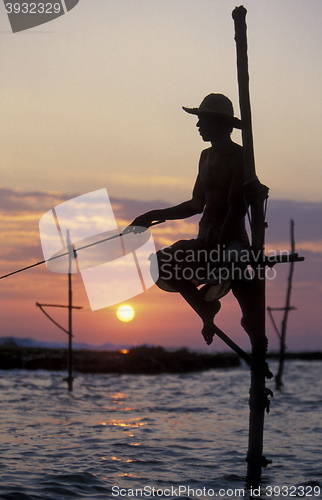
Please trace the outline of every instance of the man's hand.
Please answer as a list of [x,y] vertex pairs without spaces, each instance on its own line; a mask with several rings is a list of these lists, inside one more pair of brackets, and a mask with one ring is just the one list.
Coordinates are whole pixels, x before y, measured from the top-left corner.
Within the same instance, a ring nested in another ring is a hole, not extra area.
[[135,219],[133,221],[123,232],[123,234],[127,234],[128,233],[133,232],[134,234],[143,232],[152,225],[152,223],[155,219],[155,218],[152,212],[148,212],[139,216]]

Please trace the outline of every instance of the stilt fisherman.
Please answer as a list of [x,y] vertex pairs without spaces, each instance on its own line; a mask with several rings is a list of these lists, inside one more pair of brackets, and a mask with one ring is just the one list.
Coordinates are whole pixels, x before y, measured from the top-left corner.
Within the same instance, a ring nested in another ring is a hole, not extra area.
[[171,246],[158,251],[156,255],[159,269],[159,277],[157,284],[162,290],[179,292],[200,317],[203,323],[202,334],[207,344],[211,344],[215,333],[214,318],[221,306],[219,299],[227,293],[231,288],[239,303],[243,314],[242,325],[250,336],[252,328],[251,301],[251,282],[247,273],[246,265],[240,267],[240,257],[243,253],[243,261],[248,260],[245,256],[250,249],[245,223],[246,207],[243,193],[244,171],[242,147],[231,140],[233,128],[241,129],[241,121],[234,114],[232,102],[225,95],[212,93],[205,97],[198,108],[182,108],[188,113],[199,117],[196,125],[203,140],[212,143],[210,147],[202,151],[199,163],[199,170],[193,190],[191,199],[178,205],[163,209],[152,210],[136,218],[129,227],[135,232],[144,227],[148,228],[154,221],[184,219],[197,214],[202,214],[199,224],[199,232],[195,239],[178,241]]

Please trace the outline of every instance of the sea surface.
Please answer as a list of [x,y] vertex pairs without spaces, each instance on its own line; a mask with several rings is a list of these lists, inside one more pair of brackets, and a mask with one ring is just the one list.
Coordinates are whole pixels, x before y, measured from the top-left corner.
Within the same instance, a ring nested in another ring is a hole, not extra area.
[[[73,392],[69,393],[63,378],[66,373],[45,371],[0,371],[1,431],[0,458],[0,499],[39,500],[137,498],[251,498],[245,484],[249,410],[248,397],[250,379],[248,367],[183,374],[137,375],[93,375],[77,374]],[[274,462],[263,471],[261,491],[253,491],[253,498],[282,498],[295,497],[315,499],[322,496],[321,418],[322,408],[322,361],[293,361],[286,362],[283,392],[275,391],[273,380],[267,384],[275,392],[271,402],[271,411],[265,421],[264,455]],[[275,374],[277,366],[275,362],[269,364]]]

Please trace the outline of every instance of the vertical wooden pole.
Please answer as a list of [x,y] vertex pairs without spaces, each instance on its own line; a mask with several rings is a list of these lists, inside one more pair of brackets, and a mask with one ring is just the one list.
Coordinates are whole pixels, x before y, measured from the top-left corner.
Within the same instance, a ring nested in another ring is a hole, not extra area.
[[72,347],[72,339],[73,335],[72,330],[72,312],[73,306],[72,302],[73,298],[72,289],[72,265],[74,256],[70,238],[68,230],[67,232],[67,242],[69,253],[68,283],[68,375],[67,380],[68,386],[68,390],[71,391],[73,390],[73,370]]
[[[290,303],[292,287],[292,283],[294,271],[295,261],[291,261],[290,266],[290,270],[288,280],[288,285],[286,297],[286,301],[284,311],[284,315],[281,328],[280,344],[280,348],[279,365],[278,372],[275,378],[276,389],[280,390],[283,386],[282,378],[283,374],[285,357],[286,343],[285,344],[287,326],[288,316],[291,309]],[[294,254],[295,252],[294,222],[295,220],[291,220],[291,229],[290,227],[291,235],[291,253]]]
[[265,333],[265,273],[264,258],[265,214],[264,206],[268,191],[259,182],[256,175],[253,143],[249,85],[246,24],[246,9],[242,6],[235,8],[232,14],[235,26],[235,36],[237,55],[237,70],[240,108],[242,123],[242,132],[245,175],[245,190],[248,195],[251,213],[252,249],[260,258],[258,262],[263,262],[254,269],[254,277],[252,281],[252,298],[253,314],[251,331],[248,332],[251,338],[252,350],[251,376],[249,434],[247,461],[247,482],[250,487],[256,487],[260,484],[262,466],[265,465],[263,454],[264,415],[268,407],[268,400],[265,385],[265,379],[267,371],[266,359],[267,341]]

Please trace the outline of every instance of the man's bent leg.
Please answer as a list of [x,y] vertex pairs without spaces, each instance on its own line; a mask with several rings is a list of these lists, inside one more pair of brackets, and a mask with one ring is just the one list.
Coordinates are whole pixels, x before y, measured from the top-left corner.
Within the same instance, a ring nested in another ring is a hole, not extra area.
[[213,321],[215,316],[219,311],[221,306],[220,301],[216,299],[212,301],[206,301],[204,297],[194,285],[188,281],[183,279],[174,279],[168,280],[168,284],[178,291],[181,295],[200,317],[203,322],[202,334],[207,344],[210,345],[215,334],[215,330]]
[[255,338],[257,334],[257,330],[255,316],[255,312],[258,307],[258,295],[255,289],[253,280],[234,280],[232,283],[232,291],[238,302],[242,312],[241,324],[244,329],[249,336],[251,340]]
[[[219,312],[221,305],[218,299],[210,301],[205,299],[205,294],[199,290],[190,279],[192,280],[194,273],[193,265],[196,264],[202,266],[202,262],[197,259],[192,259],[190,263],[187,258],[188,252],[191,259],[191,252],[196,251],[194,240],[186,241],[182,240],[172,246],[157,252],[159,274],[159,278],[156,284],[162,289],[168,291],[175,291],[179,292],[189,305],[190,305],[203,321],[202,333],[208,346],[211,343],[215,334],[215,330],[213,321],[216,314]],[[180,250],[180,261],[177,255]]]

